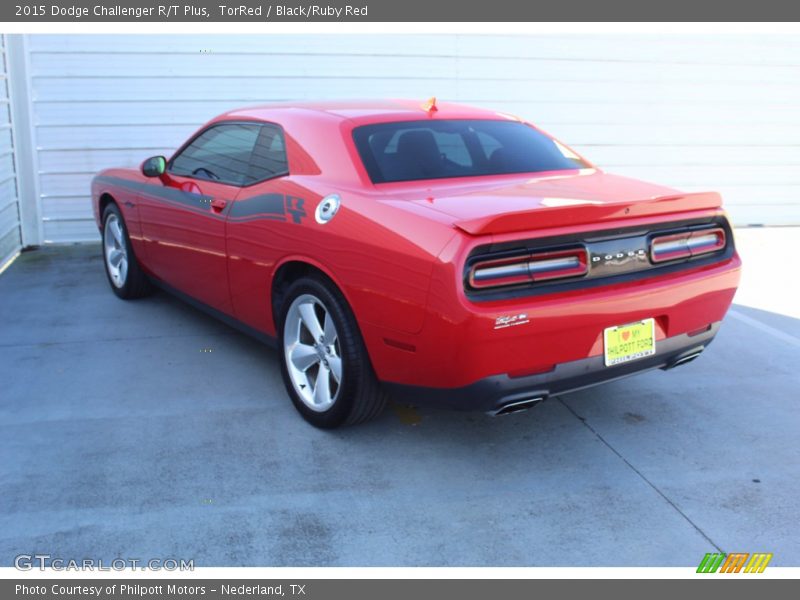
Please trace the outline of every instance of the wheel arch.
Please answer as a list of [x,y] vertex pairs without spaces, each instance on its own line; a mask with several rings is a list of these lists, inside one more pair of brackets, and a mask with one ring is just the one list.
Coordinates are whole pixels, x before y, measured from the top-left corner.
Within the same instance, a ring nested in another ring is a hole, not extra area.
[[98,217],[99,225],[102,229],[102,220],[103,214],[107,206],[113,203],[119,205],[116,199],[110,192],[106,191],[101,193],[98,199]]
[[289,256],[277,262],[270,286],[270,305],[272,313],[272,321],[277,333],[278,328],[278,313],[282,299],[288,288],[293,282],[302,277],[313,275],[320,276],[329,282],[342,296],[355,317],[355,311],[346,291],[340,282],[333,274],[330,269],[315,260],[302,256]]

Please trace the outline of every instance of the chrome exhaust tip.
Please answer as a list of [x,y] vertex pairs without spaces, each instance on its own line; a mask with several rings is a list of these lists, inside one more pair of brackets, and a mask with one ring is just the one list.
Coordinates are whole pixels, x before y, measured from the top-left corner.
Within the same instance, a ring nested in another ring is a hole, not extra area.
[[703,349],[702,348],[689,354],[682,356],[675,360],[666,367],[667,370],[690,362],[695,359],[702,353]]
[[496,410],[489,413],[493,416],[498,416],[510,414],[527,410],[545,400],[545,396],[535,396],[533,397],[525,398],[512,401],[502,406]]

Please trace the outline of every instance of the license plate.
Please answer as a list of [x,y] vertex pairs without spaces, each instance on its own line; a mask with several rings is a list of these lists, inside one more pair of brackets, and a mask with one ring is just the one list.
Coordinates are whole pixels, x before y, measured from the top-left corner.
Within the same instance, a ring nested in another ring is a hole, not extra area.
[[605,365],[612,366],[655,354],[655,326],[653,317],[637,322],[604,329],[604,343]]

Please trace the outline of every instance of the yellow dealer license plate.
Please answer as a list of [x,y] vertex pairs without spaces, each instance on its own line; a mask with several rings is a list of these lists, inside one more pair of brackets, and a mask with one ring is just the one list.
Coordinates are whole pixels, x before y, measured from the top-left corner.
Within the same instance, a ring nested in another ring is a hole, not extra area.
[[606,366],[612,366],[655,354],[655,327],[653,317],[637,322],[604,329],[604,349]]

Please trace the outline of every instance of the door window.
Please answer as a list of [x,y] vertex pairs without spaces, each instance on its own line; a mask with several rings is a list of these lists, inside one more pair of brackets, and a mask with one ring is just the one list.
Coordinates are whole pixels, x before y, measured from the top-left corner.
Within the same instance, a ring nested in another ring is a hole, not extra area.
[[229,124],[213,125],[200,134],[171,161],[169,172],[176,175],[201,179],[240,186],[247,185],[288,172],[285,148],[282,131],[279,127],[257,123],[233,123]]

